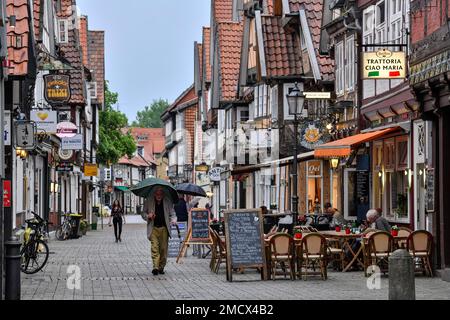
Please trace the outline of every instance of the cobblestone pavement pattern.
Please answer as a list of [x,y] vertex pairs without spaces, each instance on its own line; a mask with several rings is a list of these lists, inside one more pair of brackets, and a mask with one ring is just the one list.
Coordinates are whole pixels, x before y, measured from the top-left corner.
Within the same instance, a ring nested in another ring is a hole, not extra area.
[[[382,277],[380,290],[368,290],[363,272],[352,272],[344,273],[329,271],[329,278],[326,282],[318,278],[292,281],[282,279],[274,281],[258,281],[259,274],[249,269],[242,275],[235,275],[232,283],[226,281],[224,265],[217,276],[209,270],[209,259],[199,259],[190,255],[177,265],[174,258],[169,259],[165,275],[153,276],[151,272],[150,244],[146,238],[145,224],[125,224],[122,243],[115,243],[112,228],[105,225],[103,230],[92,231],[80,239],[61,242],[52,239],[49,244],[51,254],[47,265],[42,272],[35,275],[22,275],[22,299],[27,300],[146,300],[159,299],[170,300],[253,299],[292,299],[296,300],[313,299],[388,299],[388,279]],[[416,277],[416,299],[450,299],[450,283],[443,282],[440,278]],[[79,266],[81,273],[80,289],[71,290],[67,284],[67,280],[73,273],[67,272],[70,265]]]

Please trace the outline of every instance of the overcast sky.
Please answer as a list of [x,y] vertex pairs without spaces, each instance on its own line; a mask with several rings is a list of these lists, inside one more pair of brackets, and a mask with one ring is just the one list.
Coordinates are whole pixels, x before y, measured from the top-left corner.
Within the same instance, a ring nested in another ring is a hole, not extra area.
[[134,120],[137,112],[151,103],[153,99],[168,99],[170,103],[180,94],[193,83],[193,63],[194,41],[201,42],[202,26],[209,26],[210,6],[211,0],[77,0],[77,4],[82,14],[88,16],[89,30],[106,30],[106,79],[110,81],[111,89],[119,93],[119,109],[127,115],[130,122]]

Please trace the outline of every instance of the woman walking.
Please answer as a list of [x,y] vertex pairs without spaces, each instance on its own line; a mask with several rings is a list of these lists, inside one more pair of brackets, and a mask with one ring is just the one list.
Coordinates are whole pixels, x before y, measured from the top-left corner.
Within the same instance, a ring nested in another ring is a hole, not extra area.
[[125,224],[126,223],[124,215],[124,212],[118,200],[115,200],[113,204],[110,220],[109,222],[109,226],[111,226],[111,218],[114,225],[114,230],[116,241],[116,243],[120,241],[121,243],[122,224],[124,223]]

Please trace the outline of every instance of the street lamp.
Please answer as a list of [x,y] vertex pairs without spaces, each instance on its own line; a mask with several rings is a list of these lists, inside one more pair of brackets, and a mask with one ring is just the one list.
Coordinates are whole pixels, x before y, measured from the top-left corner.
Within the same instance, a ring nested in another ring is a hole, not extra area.
[[333,170],[336,170],[338,168],[339,164],[339,159],[337,158],[331,158],[330,161],[330,165]]
[[298,133],[298,118],[297,116],[299,113],[302,118],[303,116],[304,106],[305,100],[305,96],[298,87],[297,81],[294,88],[287,94],[287,100],[289,108],[289,113],[294,115],[294,131],[295,139],[293,167],[293,184],[294,194],[292,198],[293,222],[295,228],[298,222],[298,204],[299,200],[298,193]]

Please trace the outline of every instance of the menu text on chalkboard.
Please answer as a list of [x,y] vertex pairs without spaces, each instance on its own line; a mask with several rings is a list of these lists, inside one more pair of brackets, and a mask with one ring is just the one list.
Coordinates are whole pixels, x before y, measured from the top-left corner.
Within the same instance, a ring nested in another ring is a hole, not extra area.
[[434,212],[435,210],[435,173],[434,169],[429,169],[427,170],[426,183],[426,208],[427,212]]
[[261,210],[255,209],[253,210],[243,210],[229,211],[225,212],[225,224],[227,247],[228,263],[228,278],[231,279],[231,271],[236,268],[255,267],[264,267],[265,271],[265,251],[264,244],[263,221]]
[[209,228],[210,220],[209,211],[205,209],[192,209],[190,215],[191,241],[200,242],[210,242],[210,232]]

